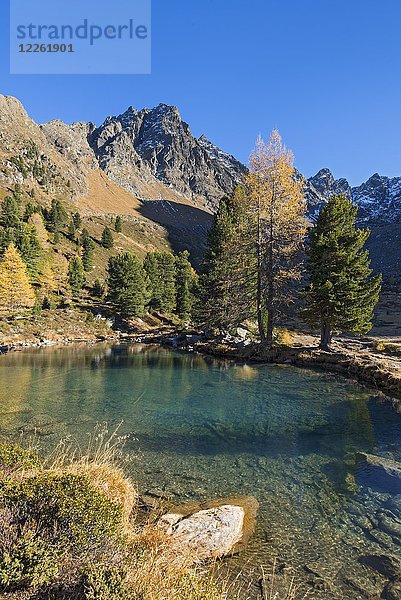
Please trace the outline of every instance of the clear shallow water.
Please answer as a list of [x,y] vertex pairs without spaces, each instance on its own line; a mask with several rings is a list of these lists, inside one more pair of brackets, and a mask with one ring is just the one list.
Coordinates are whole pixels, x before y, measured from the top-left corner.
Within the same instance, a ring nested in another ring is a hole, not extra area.
[[[268,570],[276,557],[280,579],[294,576],[310,590],[313,598],[367,598],[366,594],[380,594],[387,580],[360,562],[361,557],[369,555],[401,556],[401,496],[390,489],[380,488],[356,468],[355,453],[361,450],[401,461],[401,417],[389,402],[384,402],[372,392],[340,377],[287,367],[238,365],[147,346],[98,346],[35,350],[13,353],[0,357],[0,435],[17,437],[20,431],[36,434],[44,448],[54,446],[61,437],[72,433],[82,444],[98,422],[108,422],[111,426],[123,420],[122,432],[133,433],[128,446],[134,453],[129,469],[142,491],[161,492],[176,502],[243,494],[255,495],[260,503],[257,531],[249,547],[242,555],[231,560],[232,568],[242,567],[246,571],[261,564]],[[256,587],[250,590],[257,597]]]

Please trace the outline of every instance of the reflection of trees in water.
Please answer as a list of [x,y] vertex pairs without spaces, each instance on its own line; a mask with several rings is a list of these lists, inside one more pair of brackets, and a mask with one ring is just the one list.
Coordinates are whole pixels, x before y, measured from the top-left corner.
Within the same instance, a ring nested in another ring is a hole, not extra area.
[[[34,377],[34,373],[29,366],[24,366],[18,367],[14,366],[10,368],[5,368],[1,370],[0,403],[1,425],[1,429],[6,432],[19,426],[23,423],[25,419],[29,419],[29,415],[21,416],[24,411],[30,410],[27,402]],[[2,359],[6,357],[0,357]]]
[[34,411],[64,419],[124,420],[150,437],[159,435],[166,444],[175,442],[176,448],[186,437],[195,449],[208,443],[214,447],[241,445],[260,455],[280,452],[291,456],[320,452],[336,460],[362,449],[369,450],[376,441],[366,400],[369,395],[342,379],[286,367],[237,364],[195,354],[174,352],[157,346],[138,344],[96,344],[42,349],[2,356],[8,366],[24,370],[25,383],[20,382],[21,389],[17,393],[15,376],[9,375],[9,387],[18,395],[21,406],[31,398],[35,405]]

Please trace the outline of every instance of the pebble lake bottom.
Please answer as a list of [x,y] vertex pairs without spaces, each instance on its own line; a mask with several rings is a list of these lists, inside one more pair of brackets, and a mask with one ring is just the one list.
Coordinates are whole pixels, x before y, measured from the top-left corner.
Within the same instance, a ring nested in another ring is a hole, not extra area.
[[237,495],[254,495],[260,503],[256,532],[245,551],[225,562],[226,568],[252,581],[245,597],[260,598],[259,578],[262,569],[269,574],[276,563],[275,587],[284,589],[293,578],[299,587],[299,597],[342,599],[380,598],[384,590],[398,587],[393,575],[401,561],[401,488],[377,477],[356,459],[360,451],[401,462],[401,417],[390,401],[343,377],[285,366],[243,365],[165,349],[154,346],[97,344],[26,350],[0,356],[0,434],[3,439],[35,438],[45,452],[53,449],[60,439],[70,435],[84,448],[97,423],[107,423],[110,432],[121,420],[120,434],[127,435],[126,448],[131,455],[125,470],[138,484],[140,491],[166,497],[175,503]]

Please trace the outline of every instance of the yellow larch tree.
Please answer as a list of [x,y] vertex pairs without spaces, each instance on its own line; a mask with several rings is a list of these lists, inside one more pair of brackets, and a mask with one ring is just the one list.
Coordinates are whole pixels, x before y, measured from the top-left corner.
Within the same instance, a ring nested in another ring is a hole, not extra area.
[[[293,153],[285,148],[278,130],[273,130],[267,145],[260,136],[250,159],[250,170],[246,179],[251,210],[257,219],[257,309],[260,338],[270,346],[273,340],[273,329],[280,307],[291,300],[290,288],[292,283],[300,278],[301,269],[297,260],[306,232],[306,206],[303,189],[304,185],[302,178],[296,173],[293,164]],[[264,317],[267,313],[267,329]]]
[[35,294],[30,282],[25,263],[14,244],[10,244],[5,251],[0,263],[0,311],[12,313],[25,308],[30,308],[34,306],[35,302]]

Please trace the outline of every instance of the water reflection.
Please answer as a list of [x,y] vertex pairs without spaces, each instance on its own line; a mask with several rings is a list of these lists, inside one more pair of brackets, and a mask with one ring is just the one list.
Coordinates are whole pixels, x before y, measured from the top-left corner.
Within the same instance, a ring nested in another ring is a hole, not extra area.
[[[133,432],[131,473],[144,490],[160,490],[176,501],[242,494],[256,495],[261,505],[257,534],[244,556],[232,562],[250,558],[254,562],[269,563],[275,555],[294,566],[300,577],[306,563],[320,561],[338,580],[336,584],[340,590],[348,590],[340,575],[342,569],[376,593],[382,582],[359,561],[360,552],[398,552],[397,543],[375,533],[382,546],[360,524],[372,515],[378,515],[375,522],[380,523],[381,511],[392,498],[368,486],[357,488],[355,455],[359,450],[401,459],[401,416],[369,391],[341,378],[288,367],[239,365],[193,354],[176,353],[155,346],[99,344],[13,353],[0,357],[0,434],[16,436],[19,431],[38,432],[44,447],[53,445],[64,435],[72,433],[81,443],[96,423],[106,421],[113,424],[123,420],[125,432]],[[342,591],[339,597],[360,598],[357,592]]]

